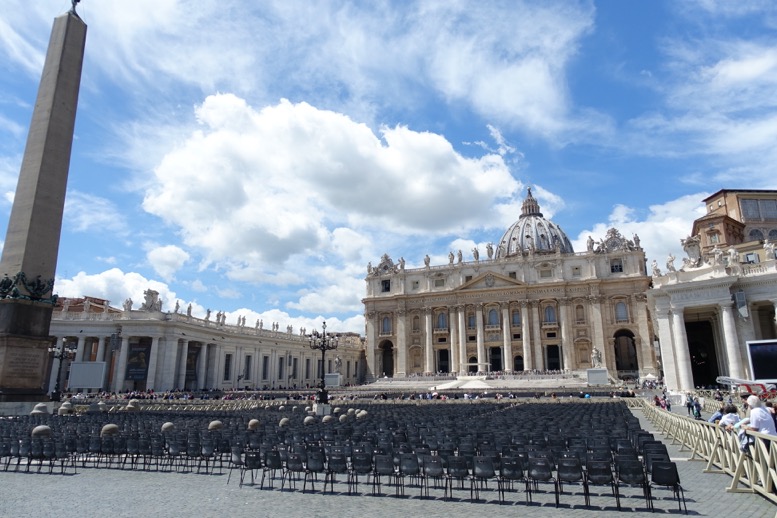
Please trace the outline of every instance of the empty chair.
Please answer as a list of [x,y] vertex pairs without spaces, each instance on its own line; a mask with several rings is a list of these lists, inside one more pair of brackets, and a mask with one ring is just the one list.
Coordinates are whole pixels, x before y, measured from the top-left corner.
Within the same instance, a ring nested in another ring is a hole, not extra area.
[[677,500],[679,510],[683,510],[687,515],[687,507],[684,495],[684,491],[680,483],[679,474],[675,463],[670,461],[656,461],[652,463],[651,484],[655,486],[672,488],[674,496]]
[[670,458],[668,454],[659,452],[647,452],[643,457],[643,463],[645,467],[645,470],[648,475],[652,472],[652,466],[654,462],[658,461],[665,462],[669,462]]
[[[333,485],[336,480],[336,474],[348,474],[347,457],[342,453],[331,453],[327,458],[327,463],[324,484],[324,492],[326,492],[326,488],[327,482],[329,482],[331,491],[334,492]],[[350,491],[350,483],[349,485],[349,493]]]
[[368,477],[372,472],[373,467],[372,456],[370,453],[364,451],[360,452],[352,452],[351,461],[351,465],[348,474],[349,495],[352,492],[358,492],[358,488],[359,476],[364,475]]
[[464,480],[469,478],[469,470],[466,459],[464,457],[456,456],[448,457],[448,462],[446,470],[446,487],[444,499],[448,499],[448,491],[450,491],[450,497],[453,497],[453,485],[454,481],[459,481],[459,488],[463,488]]
[[[401,453],[399,459],[399,463],[395,478],[396,482],[396,490],[398,495],[404,495],[405,480],[407,477],[409,485],[411,483],[413,478],[419,479],[421,472],[420,464],[417,455],[414,453]],[[423,492],[423,487],[420,483],[421,488],[421,492]]]
[[[238,446],[234,446],[231,451],[229,472],[227,482],[229,484],[231,476],[233,469],[239,469],[241,478],[240,483],[241,488],[243,484],[244,468],[244,461],[242,449]],[[252,475],[252,483],[253,481],[253,473]]]
[[314,483],[319,473],[325,473],[325,457],[322,451],[314,449],[307,453],[307,460],[305,464],[305,476],[303,486],[303,492],[305,491],[308,479],[311,481],[311,489],[315,491]]
[[501,483],[499,487],[500,491],[500,501],[504,501],[504,494],[507,489],[512,490],[515,482],[523,482],[525,485],[525,479],[523,463],[520,457],[505,457],[501,459],[501,464],[499,476]]
[[618,489],[613,474],[611,464],[609,460],[605,461],[595,460],[588,460],[585,473],[587,484],[589,488],[589,503],[590,501],[590,486],[594,485],[601,486],[610,486],[613,495],[616,499],[617,508],[620,510],[620,501]]
[[[475,501],[479,500],[481,490],[487,488],[487,483],[490,479],[496,481],[499,496],[503,495],[501,484],[501,480],[497,478],[493,460],[491,457],[483,456],[476,456],[473,460],[473,469],[471,479],[471,501]],[[473,499],[473,489],[474,491],[474,500]]]
[[619,494],[623,494],[620,488],[624,486],[628,486],[641,487],[648,509],[652,509],[652,504],[650,494],[650,487],[647,481],[643,466],[641,462],[637,460],[630,460],[616,459],[615,470],[616,468],[616,480]]
[[278,470],[283,470],[283,462],[281,456],[280,451],[276,450],[265,451],[265,455],[262,470],[262,477],[260,485],[260,488],[263,488],[266,475],[269,473],[270,477],[268,487],[273,488],[273,480]]
[[[373,495],[381,494],[381,486],[383,476],[387,476],[389,485],[393,481],[396,486],[396,481],[393,480],[396,475],[395,466],[392,456],[387,454],[377,454],[373,456],[372,476]],[[397,486],[395,489],[397,495],[399,490]]]
[[[245,476],[246,472],[250,473],[251,479],[251,485],[254,485],[255,477],[254,472],[262,468],[261,455],[258,451],[247,451],[240,467],[240,487],[244,486]],[[236,449],[239,452],[240,447],[233,447],[233,453]]]
[[560,497],[563,491],[563,484],[579,484],[583,487],[585,505],[590,507],[590,502],[588,484],[583,472],[582,466],[578,458],[559,458],[556,475],[556,506],[558,506]]
[[289,453],[286,460],[281,479],[281,489],[282,491],[287,480],[290,488],[296,488],[296,482],[301,476],[305,474],[305,468],[301,453]]
[[529,503],[533,500],[532,493],[537,491],[540,482],[553,484],[554,494],[556,490],[555,480],[553,476],[553,464],[549,459],[542,457],[529,457],[526,480],[526,490]]
[[429,484],[430,480],[434,481],[434,485],[437,489],[441,481],[444,485],[444,478],[445,470],[442,458],[438,456],[426,455],[423,460],[423,465],[422,492],[423,496],[428,497],[429,495]]

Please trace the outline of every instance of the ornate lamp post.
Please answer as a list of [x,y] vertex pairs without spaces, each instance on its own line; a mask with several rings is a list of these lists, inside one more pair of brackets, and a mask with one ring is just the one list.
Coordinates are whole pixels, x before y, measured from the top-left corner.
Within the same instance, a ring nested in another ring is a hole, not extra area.
[[51,401],[61,401],[60,382],[62,366],[64,360],[70,360],[75,357],[76,349],[68,345],[66,338],[63,338],[59,347],[55,346],[49,347],[48,351],[51,353],[53,359],[58,361],[56,380],[54,389],[50,397]]
[[321,373],[321,379],[317,396],[317,403],[324,405],[328,404],[328,394],[326,390],[325,377],[325,351],[338,349],[339,339],[336,335],[327,334],[326,329],[326,322],[323,322],[323,332],[319,334],[318,331],[313,331],[309,337],[309,344],[311,349],[316,350],[320,350],[322,354]]

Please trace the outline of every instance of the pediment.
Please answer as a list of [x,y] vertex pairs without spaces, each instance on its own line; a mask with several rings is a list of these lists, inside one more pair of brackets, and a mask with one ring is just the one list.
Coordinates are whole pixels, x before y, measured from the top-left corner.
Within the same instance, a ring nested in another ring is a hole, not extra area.
[[475,277],[469,281],[463,284],[454,291],[466,291],[490,289],[501,288],[509,288],[526,285],[524,283],[512,278],[503,276],[503,275],[491,272],[486,272]]

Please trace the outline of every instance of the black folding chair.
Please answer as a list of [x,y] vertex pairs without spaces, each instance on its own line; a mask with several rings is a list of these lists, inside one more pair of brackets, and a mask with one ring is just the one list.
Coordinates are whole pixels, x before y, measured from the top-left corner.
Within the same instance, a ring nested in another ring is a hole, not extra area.
[[684,491],[681,485],[678,471],[675,463],[670,461],[656,461],[652,463],[651,484],[655,486],[666,487],[672,489],[674,496],[677,500],[678,504],[678,510],[684,510],[685,514],[688,514],[686,502],[684,495]]

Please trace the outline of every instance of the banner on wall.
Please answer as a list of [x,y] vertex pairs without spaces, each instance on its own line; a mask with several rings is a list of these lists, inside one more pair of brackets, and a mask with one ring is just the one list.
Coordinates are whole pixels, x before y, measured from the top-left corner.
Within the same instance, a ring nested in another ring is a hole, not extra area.
[[187,351],[186,366],[186,373],[185,377],[186,381],[192,381],[196,380],[198,358],[199,358],[200,349],[196,349],[192,350],[191,349]]
[[148,366],[150,357],[151,345],[149,344],[136,343],[129,346],[128,356],[125,380],[138,381],[147,380]]

